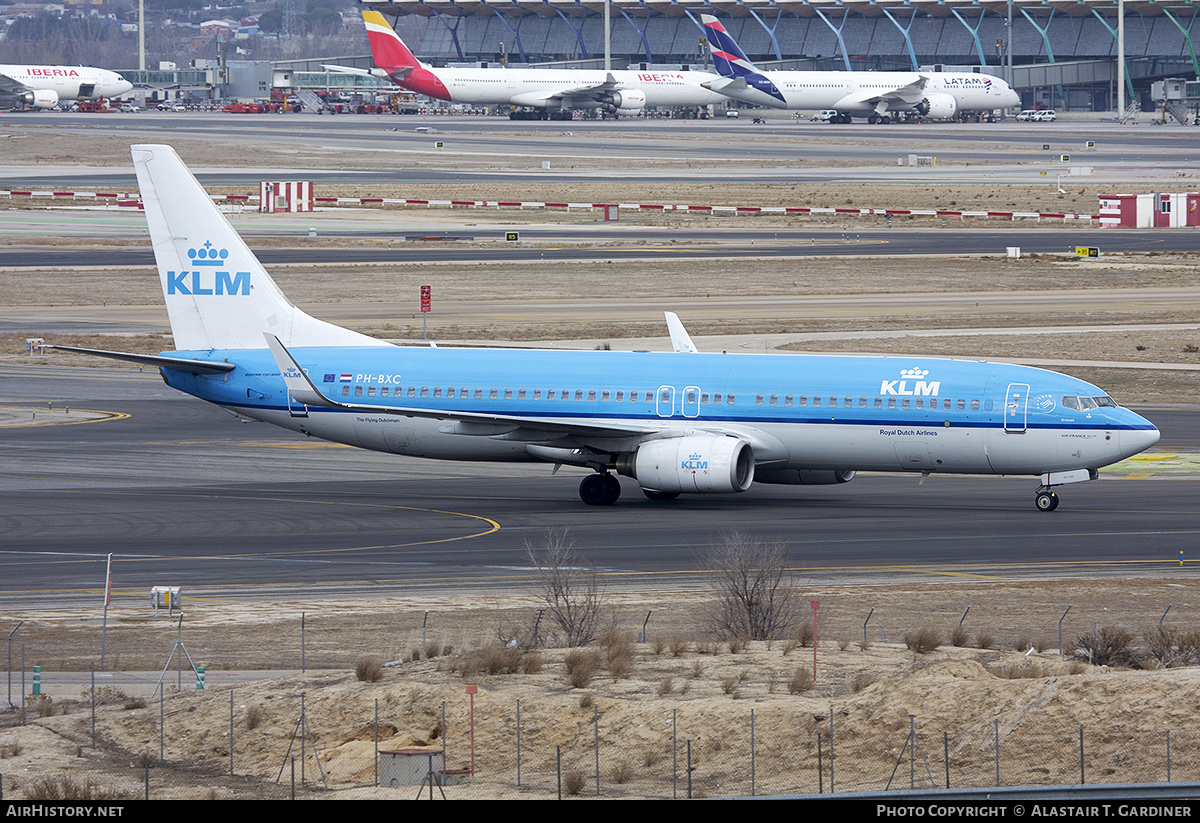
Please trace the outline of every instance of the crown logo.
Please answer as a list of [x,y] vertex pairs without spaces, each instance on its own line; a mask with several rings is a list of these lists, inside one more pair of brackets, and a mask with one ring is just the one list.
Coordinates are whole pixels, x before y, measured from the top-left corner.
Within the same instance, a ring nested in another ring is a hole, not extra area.
[[191,259],[194,265],[201,266],[216,266],[223,265],[228,255],[228,250],[223,248],[219,249],[213,247],[211,241],[205,241],[204,245],[201,249],[188,248],[188,255]]
[[905,369],[900,372],[901,378],[905,379],[909,378],[918,379],[923,379],[929,374],[928,370],[921,369],[920,367],[914,367],[910,369]]
[[700,460],[702,456],[700,453],[693,453],[689,455],[689,460]]

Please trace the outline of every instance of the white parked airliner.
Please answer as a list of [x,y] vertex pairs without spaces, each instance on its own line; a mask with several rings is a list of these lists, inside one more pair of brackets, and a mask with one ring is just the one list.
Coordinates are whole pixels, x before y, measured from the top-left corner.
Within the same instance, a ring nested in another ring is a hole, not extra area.
[[[507,104],[530,109],[540,118],[570,120],[573,110],[599,108],[616,115],[636,115],[647,107],[693,107],[724,103],[726,97],[702,85],[720,79],[712,73],[678,70],[613,70],[486,68],[434,68],[423,63],[414,56],[379,12],[367,10],[363,14],[374,61],[379,69],[397,85],[423,95],[456,103],[477,104]],[[521,112],[514,112],[514,119],[520,119]]]
[[29,107],[45,109],[57,106],[60,102],[117,97],[132,90],[133,84],[112,70],[81,66],[39,66],[19,65],[0,65],[0,97],[11,104],[22,104]]
[[919,357],[806,356],[699,353],[679,322],[667,316],[675,353],[401,347],[313,318],[288,300],[169,145],[136,145],[132,154],[176,350],[154,355],[78,350],[158,367],[168,385],[236,413],[310,436],[375,450],[429,458],[474,461],[538,461],[587,469],[578,493],[587,505],[611,505],[621,493],[620,475],[630,477],[652,500],[668,500],[684,493],[744,493],[753,483],[836,484],[853,480],[856,471],[1040,475],[1035,507],[1046,512],[1059,506],[1053,486],[1096,479],[1098,469],[1140,452],[1159,441],[1158,429],[1087,382],[1050,371],[1016,365]]
[[830,122],[850,123],[852,116],[865,116],[870,123],[890,123],[894,113],[914,111],[934,119],[949,119],[963,111],[988,111],[1013,107],[1019,104],[1019,96],[1001,79],[988,74],[958,72],[759,71],[713,15],[701,15],[714,64],[722,78],[708,85],[733,99],[768,107],[793,110],[831,110],[837,113]]

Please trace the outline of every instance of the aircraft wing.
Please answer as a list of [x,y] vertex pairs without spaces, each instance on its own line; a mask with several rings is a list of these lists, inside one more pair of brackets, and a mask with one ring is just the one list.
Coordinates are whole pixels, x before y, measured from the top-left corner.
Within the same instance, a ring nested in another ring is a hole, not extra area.
[[603,82],[585,84],[553,90],[526,93],[515,95],[510,102],[515,105],[536,106],[544,106],[552,102],[565,100],[602,101],[605,96],[619,88],[620,84],[610,71]]
[[910,83],[890,89],[880,90],[876,89],[859,91],[851,94],[839,101],[838,105],[859,104],[873,104],[884,101],[902,103],[909,105],[913,105],[919,102],[924,93],[929,78],[917,74],[915,79]]
[[23,94],[31,89],[28,86],[7,75],[0,73],[0,95],[9,96]]
[[341,402],[328,397],[320,391],[277,337],[269,333],[263,333],[279,368],[288,391],[294,400],[307,406],[333,408],[365,413],[444,420],[451,424],[443,431],[447,433],[493,437],[509,440],[540,442],[561,440],[565,438],[600,439],[640,438],[649,435],[661,435],[661,429],[638,426],[581,423],[552,418],[535,418],[519,416]]

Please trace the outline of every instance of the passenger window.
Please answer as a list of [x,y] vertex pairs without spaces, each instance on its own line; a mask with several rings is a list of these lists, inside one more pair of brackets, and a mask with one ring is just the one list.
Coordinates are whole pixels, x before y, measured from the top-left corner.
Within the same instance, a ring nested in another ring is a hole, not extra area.
[[858,404],[859,408],[867,408],[867,398],[860,396]]
[[420,397],[425,398],[429,397],[429,391],[428,387],[420,387]]
[[907,397],[902,399],[901,404],[901,409],[908,409],[910,406],[910,401]]
[[896,399],[893,397],[889,397],[888,400],[887,407],[890,409],[896,409]]
[[771,395],[768,403],[772,406],[778,406],[778,395]]
[[350,388],[348,385],[342,387],[342,395],[345,396],[349,396],[350,392]]
[[517,396],[520,401],[526,399],[526,389],[520,389]]
[[588,390],[588,401],[593,402],[596,400],[596,390]]
[[411,398],[416,396],[416,387],[410,386],[407,391],[407,396]]
[[481,388],[476,388],[474,391],[474,399],[482,399],[483,392]]
[[601,392],[601,402],[609,402],[610,398],[610,393],[607,389]]
[[688,391],[686,394],[686,402],[689,404],[696,404],[696,391]]
[[360,385],[356,386],[355,387],[355,396],[362,396],[363,391],[363,387]]
[[713,393],[713,404],[720,404],[722,399],[721,393]]
[[971,401],[970,408],[974,411],[978,411],[980,406],[978,398]]
[[755,405],[759,406],[763,405],[764,397],[762,394],[757,394],[755,400]]
[[371,397],[375,396],[376,390],[376,388],[372,386],[368,388],[367,396]]
[[851,397],[845,397],[843,405],[845,408],[851,408],[853,404],[853,401]]
[[807,396],[801,395],[798,400],[798,405],[803,407],[808,405],[808,400]]
[[455,398],[455,388],[450,386],[447,390],[447,398]]
[[541,400],[541,390],[536,388],[533,392],[533,400]]
[[575,401],[582,401],[583,394],[581,390],[576,390],[574,396]]
[[915,409],[924,409],[924,400],[921,398],[915,398]]
[[813,396],[813,407],[821,407],[821,398],[818,396]]
[[965,409],[965,400],[959,399],[957,402],[957,409],[961,411]]
[[883,407],[883,402],[881,397],[876,397],[874,400],[874,408],[879,409]]
[[624,390],[618,390],[615,395],[615,402],[624,402]]
[[385,386],[381,388],[380,395],[382,397],[387,397],[389,394],[389,388]]
[[433,398],[440,398],[442,395],[442,391],[441,387],[435,387],[433,393]]
[[733,405],[735,402],[735,395],[731,393],[726,395],[726,405]]
[[784,404],[789,407],[793,405],[793,399],[794,399],[792,395],[786,395]]
[[503,398],[507,400],[512,399],[512,389],[506,388],[503,393]]
[[498,398],[498,390],[495,388],[489,388],[489,399],[493,399],[493,400]]

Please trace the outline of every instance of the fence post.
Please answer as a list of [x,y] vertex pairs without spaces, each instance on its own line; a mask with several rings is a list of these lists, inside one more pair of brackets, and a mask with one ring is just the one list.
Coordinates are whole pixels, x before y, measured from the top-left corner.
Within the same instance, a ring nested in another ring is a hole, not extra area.
[[1079,725],[1079,751],[1080,773],[1080,784],[1085,786],[1085,770],[1084,766],[1085,762],[1084,755],[1083,723]]
[[817,736],[818,777],[818,794],[824,794],[823,785],[823,768],[823,754],[821,742],[822,738],[819,730]]
[[557,786],[557,799],[561,801],[562,799],[562,783],[561,760],[561,745],[556,745],[556,764]]
[[995,786],[1000,787],[1000,754],[999,731],[999,719],[994,719],[994,733],[995,737],[994,744],[995,770]]
[[834,720],[834,713],[831,705],[829,717],[829,760],[830,782],[830,794],[835,793],[834,762],[834,728],[833,724]]
[[944,756],[945,772],[945,785],[946,789],[950,789],[950,763],[948,745],[948,732],[943,731]]

